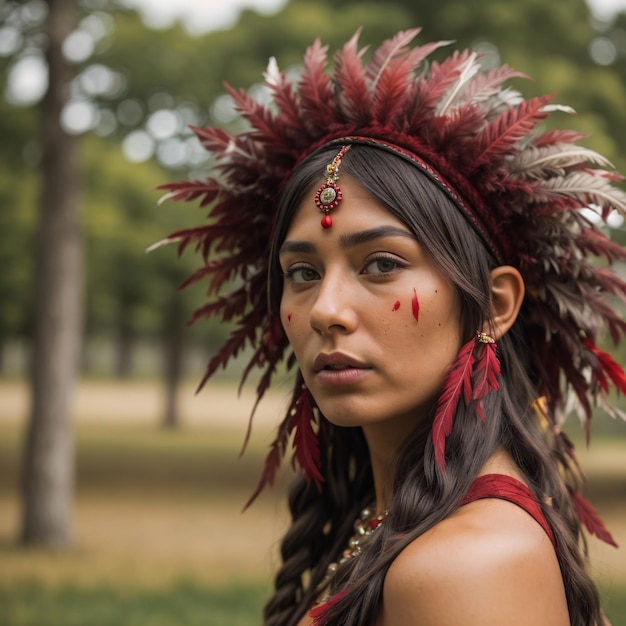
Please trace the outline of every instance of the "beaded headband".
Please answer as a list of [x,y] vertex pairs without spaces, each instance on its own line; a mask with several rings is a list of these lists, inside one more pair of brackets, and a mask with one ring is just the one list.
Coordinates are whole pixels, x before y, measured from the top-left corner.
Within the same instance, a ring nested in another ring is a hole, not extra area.
[[[219,176],[164,185],[169,199],[198,202],[209,209],[209,223],[172,234],[166,241],[178,241],[180,253],[190,245],[202,253],[203,265],[185,284],[208,280],[208,293],[217,297],[195,312],[193,320],[206,316],[236,322],[234,330],[208,365],[202,384],[244,348],[252,347],[252,353],[241,384],[255,366],[262,369],[256,396],[263,397],[280,362],[286,358],[290,367],[295,363],[278,317],[270,310],[267,295],[269,265],[268,244],[272,239],[278,192],[298,164],[324,145],[373,144],[411,161],[447,192],[500,261],[517,267],[525,280],[529,315],[527,337],[545,416],[555,431],[573,405],[588,432],[594,405],[614,416],[621,414],[608,397],[610,384],[626,394],[626,376],[620,366],[596,345],[606,331],[616,345],[626,331],[626,323],[611,298],[626,300],[626,283],[606,267],[626,258],[626,249],[611,240],[579,210],[593,206],[604,221],[613,210],[626,216],[626,193],[614,184],[623,180],[605,157],[576,143],[583,136],[571,130],[538,131],[539,124],[554,112],[572,113],[571,108],[551,104],[551,95],[524,100],[518,92],[503,85],[511,78],[523,76],[505,66],[485,71],[476,52],[453,52],[445,61],[426,64],[427,57],[447,41],[411,47],[418,29],[401,32],[381,45],[365,64],[357,33],[335,56],[332,74],[326,73],[327,50],[317,39],[305,54],[301,78],[293,83],[271,59],[264,80],[274,100],[271,105],[260,104],[244,91],[228,89],[249,128],[235,136],[219,128],[194,128],[203,146],[215,156]],[[272,483],[292,431],[299,427],[295,456],[307,477],[321,484],[313,425],[302,417],[313,400],[299,385],[272,448],[259,487]],[[342,200],[337,180],[343,148],[335,159],[316,200],[328,228],[332,223],[329,212]],[[605,268],[593,263],[594,257],[604,257]]]

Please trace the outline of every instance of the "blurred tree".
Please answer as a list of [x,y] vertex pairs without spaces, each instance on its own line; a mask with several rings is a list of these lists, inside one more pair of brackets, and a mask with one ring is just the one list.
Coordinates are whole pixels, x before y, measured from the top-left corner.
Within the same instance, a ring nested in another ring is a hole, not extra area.
[[32,327],[32,290],[27,288],[33,272],[34,248],[34,231],[36,219],[36,183],[34,169],[25,166],[20,154],[16,155],[19,139],[31,132],[35,116],[29,111],[7,107],[0,116],[0,135],[2,139],[0,146],[0,256],[0,267],[4,268],[0,273],[0,376],[4,368],[5,348],[9,341],[27,337]]
[[73,494],[73,446],[70,419],[70,405],[75,379],[82,332],[82,242],[79,221],[79,182],[76,157],[76,141],[61,127],[61,112],[66,101],[72,70],[62,52],[63,42],[72,31],[75,19],[75,4],[73,0],[48,0],[49,11],[45,24],[47,43],[45,54],[48,68],[48,87],[41,105],[41,142],[40,189],[35,278],[36,309],[32,364],[31,407],[23,465],[23,515],[22,538],[23,542],[53,546],[66,546],[72,541],[71,502]]

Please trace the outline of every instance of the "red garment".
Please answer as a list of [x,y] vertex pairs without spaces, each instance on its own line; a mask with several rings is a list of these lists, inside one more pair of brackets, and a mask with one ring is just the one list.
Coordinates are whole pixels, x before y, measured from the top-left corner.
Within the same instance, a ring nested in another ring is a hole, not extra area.
[[534,518],[537,523],[541,525],[556,549],[554,534],[542,511],[538,501],[526,485],[514,478],[501,474],[488,474],[479,477],[473,482],[460,504],[461,506],[480,499],[489,498],[502,499],[514,503],[523,509]]
[[[505,500],[517,505],[527,512],[544,530],[555,548],[556,544],[553,532],[541,509],[538,501],[527,486],[518,480],[507,475],[499,474],[488,474],[479,477],[473,482],[464,498],[460,501],[460,506],[485,498],[493,498]],[[343,590],[330,598],[327,602],[312,609],[309,614],[314,620],[315,626],[321,626],[324,622],[325,613],[345,595],[347,591]]]

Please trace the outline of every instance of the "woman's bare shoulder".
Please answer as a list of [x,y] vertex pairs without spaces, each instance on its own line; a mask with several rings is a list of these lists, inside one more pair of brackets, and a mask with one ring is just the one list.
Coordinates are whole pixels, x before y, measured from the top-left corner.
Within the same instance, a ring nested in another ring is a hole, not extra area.
[[468,626],[486,626],[505,623],[511,626],[531,624],[538,626],[569,626],[569,621],[561,574],[552,543],[536,521],[516,505],[501,500],[485,499],[467,505],[407,546],[392,564],[386,577],[380,626],[401,626],[418,623],[425,626],[461,624]]

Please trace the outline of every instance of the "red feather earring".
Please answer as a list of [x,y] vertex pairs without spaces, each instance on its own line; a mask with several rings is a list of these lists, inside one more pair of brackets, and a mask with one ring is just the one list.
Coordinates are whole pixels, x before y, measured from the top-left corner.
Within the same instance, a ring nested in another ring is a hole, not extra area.
[[439,468],[445,471],[445,446],[446,440],[452,430],[454,417],[462,395],[466,405],[476,401],[476,410],[481,420],[485,420],[480,401],[489,394],[499,388],[498,379],[500,372],[500,365],[496,355],[497,346],[494,339],[482,331],[477,331],[476,335],[461,348],[455,360],[449,369],[437,407],[432,428],[432,435],[436,461]]

